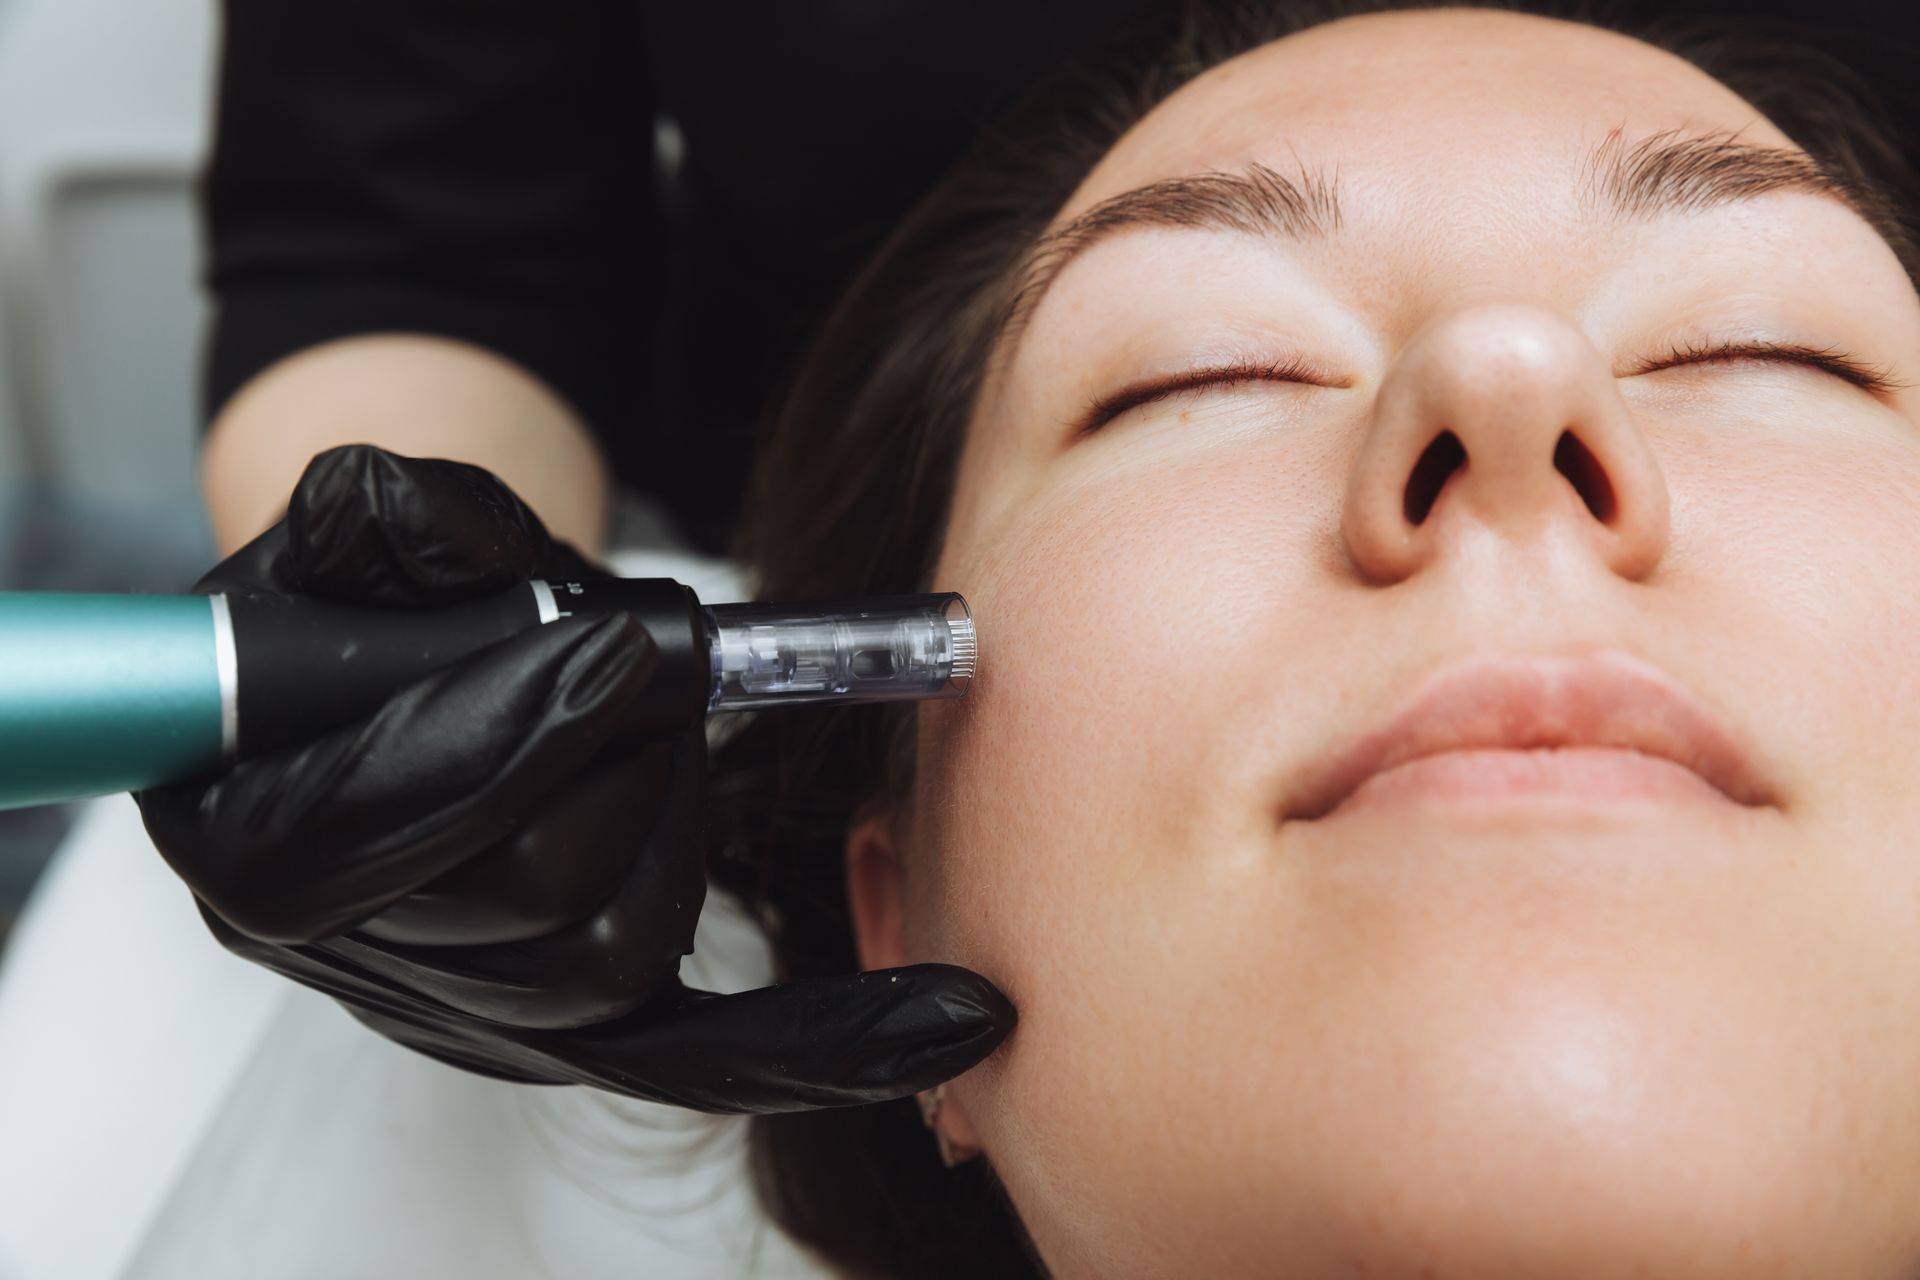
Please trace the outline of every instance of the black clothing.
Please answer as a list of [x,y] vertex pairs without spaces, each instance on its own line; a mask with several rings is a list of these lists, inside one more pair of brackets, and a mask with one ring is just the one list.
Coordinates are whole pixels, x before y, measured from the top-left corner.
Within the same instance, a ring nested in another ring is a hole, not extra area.
[[[209,283],[218,303],[203,392],[208,420],[254,372],[301,347],[356,332],[414,329],[465,338],[520,361],[582,414],[623,480],[662,499],[703,549],[720,550],[735,518],[754,421],[810,328],[874,244],[1024,85],[1148,0],[793,0],[748,6],[688,0],[227,0],[216,145],[203,190],[210,229]],[[1916,108],[1910,0],[1700,0],[1684,5],[1646,0],[1644,7],[1814,17],[1910,116]],[[672,180],[655,172],[655,117],[678,122],[686,159]]]
[[[978,127],[1075,43],[1103,31],[1133,0],[870,0],[752,5],[551,0],[228,0],[215,151],[203,189],[210,228],[210,283],[219,304],[203,393],[208,421],[254,372],[302,347],[350,333],[402,329],[459,336],[513,358],[537,373],[581,413],[625,481],[664,500],[699,545],[717,551],[733,524],[755,418],[807,333],[868,251],[958,155]],[[671,117],[686,140],[679,182],[655,177],[655,116]]]

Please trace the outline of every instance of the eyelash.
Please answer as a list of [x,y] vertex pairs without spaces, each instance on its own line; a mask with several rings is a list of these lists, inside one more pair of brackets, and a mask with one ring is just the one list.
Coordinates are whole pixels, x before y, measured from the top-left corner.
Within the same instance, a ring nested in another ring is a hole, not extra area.
[[1873,393],[1886,394],[1910,385],[1895,381],[1887,371],[1869,366],[1835,347],[1815,348],[1796,343],[1754,342],[1711,342],[1685,348],[1675,347],[1665,357],[1645,361],[1631,372],[1633,376],[1688,364],[1753,359],[1797,364],[1822,370]]
[[[1075,435],[1090,434],[1129,410],[1204,388],[1256,382],[1292,382],[1332,386],[1304,359],[1271,362],[1239,361],[1141,381],[1092,400],[1077,422]],[[1665,356],[1645,360],[1627,376],[1637,376],[1683,365],[1751,360],[1796,364],[1821,370],[1878,395],[1910,386],[1894,380],[1889,373],[1864,364],[1836,348],[1818,349],[1790,343],[1727,341],[1671,349]]]
[[1315,371],[1302,359],[1266,363],[1242,361],[1190,370],[1164,377],[1154,378],[1128,385],[1112,393],[1094,398],[1078,420],[1076,435],[1090,434],[1127,411],[1203,388],[1264,381],[1279,382],[1322,383]]

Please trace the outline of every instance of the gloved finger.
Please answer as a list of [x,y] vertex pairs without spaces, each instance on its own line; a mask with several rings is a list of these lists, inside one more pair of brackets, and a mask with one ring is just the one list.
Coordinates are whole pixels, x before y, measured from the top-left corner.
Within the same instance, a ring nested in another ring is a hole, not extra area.
[[641,625],[622,613],[593,618],[561,619],[490,647],[402,689],[365,723],[344,727],[306,745],[243,762],[210,784],[181,784],[135,793],[148,831],[167,862],[212,908],[243,931],[270,942],[302,942],[340,934],[497,841],[527,814],[538,811],[563,779],[573,775],[622,727],[623,713],[647,685],[658,656]]
[[355,931],[383,942],[422,946],[483,946],[538,938],[589,919],[624,885],[643,836],[666,799],[672,743],[646,742],[624,751],[606,751],[577,777],[565,782],[544,810],[529,816],[513,835],[434,880],[402,896]]
[[467,1014],[520,1028],[567,1028],[619,1018],[650,1002],[677,971],[680,958],[692,952],[695,929],[705,896],[704,729],[696,724],[676,743],[653,744],[674,754],[651,765],[657,774],[674,780],[653,827],[630,832],[634,847],[623,885],[592,917],[548,935],[518,943],[485,947],[413,947],[379,941],[360,931],[318,945],[378,976]]
[[385,607],[434,607],[498,593],[532,578],[597,579],[607,577],[567,544],[553,539],[537,515],[503,482],[484,468],[446,459],[405,457],[365,443],[324,450],[309,462],[292,495],[286,515],[286,572],[293,591],[346,602]]
[[1013,1004],[984,976],[951,964],[921,964],[895,969],[800,981],[724,996],[685,989],[621,1022],[553,1032],[516,1031],[495,1059],[501,1068],[538,1079],[555,1075],[647,1099],[714,1113],[768,1113],[880,1102],[922,1091],[968,1070],[997,1048],[1018,1022]]

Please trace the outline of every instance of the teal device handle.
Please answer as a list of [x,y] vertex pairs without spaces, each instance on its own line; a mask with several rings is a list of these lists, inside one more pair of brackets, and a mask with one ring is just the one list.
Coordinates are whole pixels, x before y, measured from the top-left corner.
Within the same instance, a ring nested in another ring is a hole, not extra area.
[[215,642],[214,599],[205,596],[33,593],[0,593],[0,810],[144,788],[218,767],[222,757],[222,697]]
[[654,672],[634,712],[656,723],[702,718],[709,697],[709,656],[697,596],[671,579],[608,579],[581,583],[532,581],[500,593],[431,610],[371,609],[276,593],[156,595],[0,593],[0,810],[55,803],[217,776],[236,762],[296,745],[377,711],[398,689],[519,632],[577,614],[625,612],[643,624],[656,650]]

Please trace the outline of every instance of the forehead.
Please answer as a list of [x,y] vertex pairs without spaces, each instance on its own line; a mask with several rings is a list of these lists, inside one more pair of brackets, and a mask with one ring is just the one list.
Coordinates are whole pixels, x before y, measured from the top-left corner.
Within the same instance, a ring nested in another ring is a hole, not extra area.
[[1254,160],[1292,174],[1307,166],[1337,174],[1344,205],[1388,217],[1424,209],[1438,224],[1449,210],[1467,225],[1496,228],[1506,221],[1516,183],[1534,186],[1546,206],[1562,198],[1570,217],[1578,164],[1610,128],[1623,127],[1629,137],[1677,126],[1742,129],[1746,143],[1790,145],[1790,141],[1739,96],[1684,60],[1626,36],[1573,22],[1494,10],[1446,9],[1372,14],[1326,23],[1254,50],[1204,73],[1161,104],[1112,147],[1055,219],[1062,223],[1109,197],[1161,178],[1209,170],[1234,170]]

